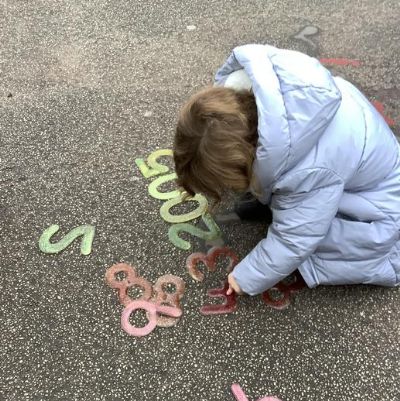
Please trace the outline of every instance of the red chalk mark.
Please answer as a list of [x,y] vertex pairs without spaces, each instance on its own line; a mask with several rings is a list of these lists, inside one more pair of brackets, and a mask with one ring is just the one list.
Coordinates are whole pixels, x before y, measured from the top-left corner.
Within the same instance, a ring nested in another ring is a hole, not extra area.
[[[125,308],[122,313],[121,318],[121,326],[124,331],[128,334],[134,336],[143,336],[147,335],[152,332],[157,325],[157,313],[160,313],[164,315],[173,317],[178,319],[182,314],[182,310],[174,307],[159,305],[153,303],[148,301],[140,300],[136,300],[129,303]],[[129,322],[129,318],[132,313],[138,309],[144,309],[147,313],[148,319],[148,323],[143,327],[138,328],[134,326]]]
[[344,66],[350,66],[359,67],[362,63],[358,60],[343,58],[322,58],[318,60],[323,64],[333,65]]
[[[277,284],[277,285],[266,291],[262,295],[263,301],[269,306],[275,309],[280,310],[286,309],[290,305],[291,299],[291,294],[295,293],[306,287],[306,285],[299,272],[294,272],[293,276],[289,276],[289,278],[293,277],[294,281],[290,283],[286,283],[287,279],[284,280]],[[282,294],[280,299],[274,299],[271,295],[272,291],[278,291]]]
[[386,122],[389,126],[393,126],[395,125],[395,121],[391,118],[384,114],[384,105],[380,101],[374,100],[376,101],[372,101],[372,103],[377,110],[382,116],[385,120]]
[[236,297],[235,291],[228,296],[226,293],[229,287],[228,281],[227,283],[222,283],[222,288],[215,288],[208,290],[208,296],[212,298],[223,298],[224,302],[221,304],[206,304],[200,308],[200,313],[204,315],[227,314],[235,311],[237,306]]
[[[362,63],[358,60],[343,58],[322,58],[318,60],[323,64],[334,65],[345,66],[349,66],[359,67]],[[395,125],[395,121],[384,113],[384,106],[381,102],[377,101],[373,101],[372,103],[379,112],[383,117],[389,126],[393,126]]]
[[[232,384],[231,389],[232,392],[237,401],[249,401],[245,394],[241,388],[239,384]],[[272,396],[268,396],[266,397],[261,398],[257,401],[282,401],[282,400],[276,397]]]
[[226,247],[213,247],[205,254],[200,252],[189,255],[186,261],[186,266],[189,273],[192,278],[197,281],[204,281],[204,274],[198,270],[197,265],[200,262],[204,263],[210,273],[216,270],[216,261],[219,256],[224,256],[230,259],[230,263],[226,270],[229,273],[238,262],[238,257],[230,248]]

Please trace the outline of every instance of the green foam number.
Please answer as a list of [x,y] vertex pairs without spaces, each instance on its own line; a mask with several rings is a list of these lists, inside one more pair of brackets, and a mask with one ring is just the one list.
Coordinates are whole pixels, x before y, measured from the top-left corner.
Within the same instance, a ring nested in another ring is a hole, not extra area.
[[189,250],[191,246],[190,242],[183,239],[179,237],[179,233],[186,232],[194,236],[204,240],[209,241],[214,240],[221,237],[221,231],[220,229],[209,213],[205,213],[202,217],[203,222],[204,222],[209,230],[208,232],[198,228],[189,223],[185,223],[175,224],[170,227],[168,234],[169,240],[177,247],[184,250]]
[[[201,194],[197,194],[191,198],[186,198],[186,193],[180,193],[177,197],[168,200],[161,206],[160,211],[161,217],[166,221],[170,223],[181,223],[189,221],[194,219],[200,216],[206,212],[208,205],[207,199]],[[199,203],[196,209],[190,212],[180,215],[175,215],[171,214],[169,210],[173,207],[185,201],[195,201]]]
[[176,173],[172,173],[170,174],[164,175],[155,179],[155,180],[151,182],[148,188],[148,191],[151,196],[157,199],[165,200],[169,200],[169,199],[178,197],[181,193],[179,190],[175,190],[167,192],[160,192],[158,189],[159,186],[167,182],[175,180],[177,177]]
[[135,159],[135,163],[145,178],[148,178],[169,172],[169,167],[161,164],[157,162],[157,158],[164,156],[171,156],[172,158],[173,153],[171,149],[161,149],[153,152],[148,156],[147,160],[147,164],[143,159],[139,158]]
[[59,241],[55,243],[51,243],[50,240],[53,235],[58,232],[60,227],[57,225],[52,225],[44,231],[39,240],[39,247],[42,252],[49,254],[55,254],[60,252],[66,248],[78,237],[83,236],[81,244],[81,254],[85,255],[89,255],[91,252],[91,248],[95,233],[95,227],[90,225],[83,225],[75,228],[69,232]]

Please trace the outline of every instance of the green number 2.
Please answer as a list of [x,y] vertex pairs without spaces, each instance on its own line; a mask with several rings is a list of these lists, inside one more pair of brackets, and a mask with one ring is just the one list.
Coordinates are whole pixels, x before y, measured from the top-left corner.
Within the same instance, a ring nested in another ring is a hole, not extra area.
[[[171,226],[168,233],[169,240],[177,247],[184,250],[189,250],[191,246],[190,242],[181,238],[178,234],[185,232],[206,241],[211,241],[222,238],[222,233],[218,226],[210,214],[206,212],[208,205],[207,199],[202,194],[197,194],[192,198],[185,198],[185,195],[178,190],[163,192],[159,191],[159,187],[167,182],[176,180],[177,176],[174,172],[164,175],[170,171],[169,167],[158,162],[158,158],[165,156],[173,156],[172,150],[168,149],[161,149],[153,152],[147,157],[146,161],[141,158],[135,159],[135,163],[145,178],[160,176],[150,183],[148,190],[150,195],[154,198],[167,201],[160,208],[161,217],[166,221],[170,223],[178,223]],[[197,208],[187,213],[180,215],[171,214],[170,209],[179,204],[186,201],[193,201],[198,202]],[[206,231],[186,222],[201,216],[209,231]]]
[[205,213],[202,217],[203,222],[204,222],[209,230],[208,232],[198,228],[188,223],[183,223],[175,224],[171,226],[168,233],[169,239],[175,246],[181,249],[185,250],[189,250],[191,247],[191,243],[179,237],[179,233],[186,232],[192,235],[202,239],[206,241],[210,241],[219,238],[221,235],[221,231],[209,213]]

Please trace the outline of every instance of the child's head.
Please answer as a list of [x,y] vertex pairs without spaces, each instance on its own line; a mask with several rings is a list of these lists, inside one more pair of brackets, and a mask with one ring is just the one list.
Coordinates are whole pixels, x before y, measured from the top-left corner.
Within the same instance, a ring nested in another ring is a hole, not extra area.
[[242,192],[248,190],[252,179],[252,168],[257,140],[257,110],[254,96],[248,91],[238,92],[232,89],[219,87],[211,87],[203,90],[191,97],[181,110],[176,130],[174,145],[174,158],[178,184],[191,195],[195,193],[202,193],[217,201],[221,200],[222,194],[227,191]]

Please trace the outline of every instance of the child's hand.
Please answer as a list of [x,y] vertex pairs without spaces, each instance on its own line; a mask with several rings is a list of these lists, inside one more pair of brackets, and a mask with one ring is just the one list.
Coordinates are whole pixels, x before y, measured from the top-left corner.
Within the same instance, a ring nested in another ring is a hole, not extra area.
[[238,295],[242,295],[243,293],[240,287],[237,283],[232,273],[231,272],[228,276],[228,281],[229,287],[226,294],[229,295],[230,295],[234,292]]

